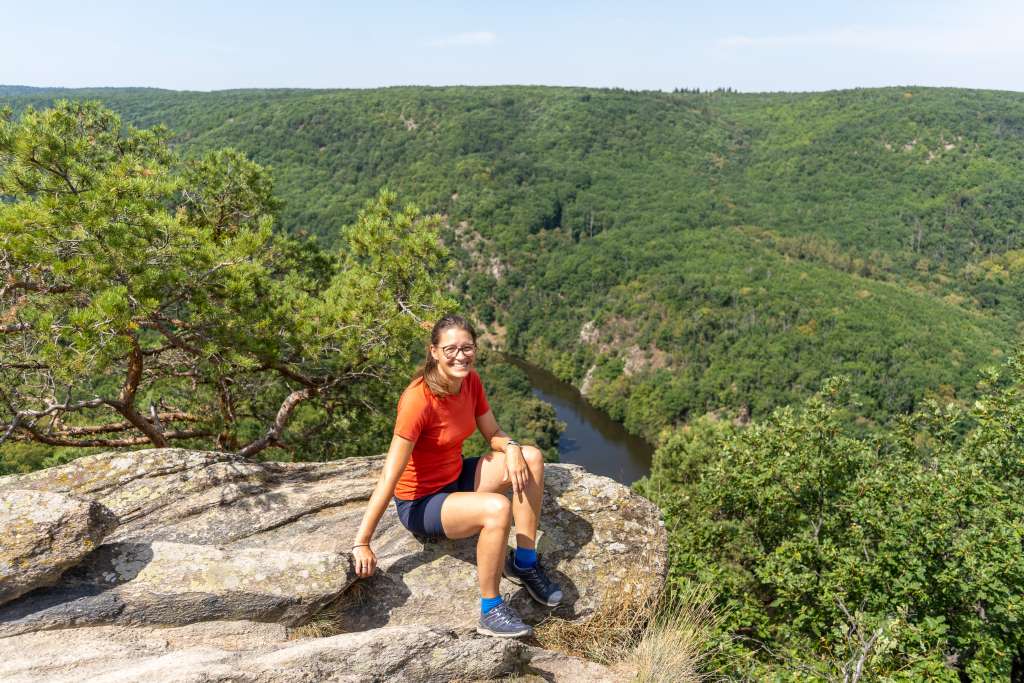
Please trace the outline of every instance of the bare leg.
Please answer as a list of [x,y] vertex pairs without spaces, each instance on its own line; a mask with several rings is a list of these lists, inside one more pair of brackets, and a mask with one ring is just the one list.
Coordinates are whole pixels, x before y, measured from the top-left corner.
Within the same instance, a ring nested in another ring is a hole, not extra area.
[[[535,548],[543,494],[544,478],[544,465],[543,456],[539,449],[531,446],[523,446],[523,455],[529,470],[529,479],[524,492],[512,496],[512,516],[515,524],[517,546],[526,549]],[[482,457],[477,468],[475,488],[479,492],[503,492],[511,489],[511,483],[508,479],[505,463],[505,454],[499,451],[494,451]]]
[[508,499],[498,493],[478,492],[457,492],[447,496],[441,508],[441,520],[446,536],[453,539],[467,538],[479,533],[477,548],[477,562],[479,582],[482,598],[494,598],[499,596],[499,587],[510,525],[510,505]]

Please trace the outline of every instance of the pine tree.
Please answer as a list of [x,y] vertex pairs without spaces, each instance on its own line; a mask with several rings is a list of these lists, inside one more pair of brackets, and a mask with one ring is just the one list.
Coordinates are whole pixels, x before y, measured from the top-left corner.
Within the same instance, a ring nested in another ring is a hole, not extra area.
[[235,150],[217,150],[197,160],[183,160],[171,145],[167,129],[135,130],[99,104],[59,102],[51,110],[27,110],[18,121],[7,110],[0,119],[0,439],[68,447],[206,445],[253,455],[269,447],[286,445],[289,426],[301,425],[305,444],[314,433],[328,444],[354,440],[393,389],[388,381],[407,366],[413,341],[421,336],[420,322],[452,307],[439,286],[447,260],[437,234],[438,218],[423,219],[415,208],[399,209],[394,193],[382,191],[344,232],[341,248],[330,251],[277,234],[272,228],[276,207],[270,173]]

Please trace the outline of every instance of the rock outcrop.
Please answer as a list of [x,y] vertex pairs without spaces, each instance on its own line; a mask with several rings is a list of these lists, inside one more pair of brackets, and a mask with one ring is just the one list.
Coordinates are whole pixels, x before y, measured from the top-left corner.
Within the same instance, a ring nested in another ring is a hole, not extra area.
[[[71,680],[75,672],[94,671],[90,680],[132,680],[147,678],[146,671],[160,671],[159,680],[217,680],[478,680],[529,670],[530,659],[558,670],[557,657],[518,642],[478,637],[473,631],[479,611],[474,540],[421,543],[401,526],[391,506],[380,522],[374,541],[380,569],[371,579],[357,581],[348,549],[382,464],[382,457],[356,458],[327,463],[261,463],[222,453],[160,449],[88,456],[57,468],[0,479],[0,500],[26,500],[25,495],[58,496],[81,500],[115,517],[120,524],[110,532],[109,521],[95,528],[107,537],[50,586],[39,587],[0,606],[0,680]],[[584,618],[641,561],[652,587],[662,585],[666,567],[666,538],[656,507],[619,484],[569,465],[549,465],[539,550],[565,591],[565,602],[553,613],[568,619]],[[332,637],[287,640],[293,627],[303,625],[330,604]],[[502,582],[520,613],[534,624],[553,611],[535,606],[516,585]],[[476,670],[451,668],[464,658],[480,664]]]
[[22,490],[12,489],[0,493],[0,604],[7,602],[35,588],[55,583],[66,569],[76,564],[99,546],[103,538],[116,524],[116,518],[101,505],[95,502],[43,490]]
[[158,681],[162,683],[270,683],[396,681],[447,683],[454,680],[473,681],[493,679],[529,666],[528,647],[517,641],[478,637],[463,637],[448,629],[419,626],[384,627],[360,633],[288,641],[283,626],[248,622],[205,622],[182,627],[158,628],[93,627],[62,632],[60,648],[54,647],[57,639],[52,632],[41,632],[0,640],[0,679],[8,683],[81,683],[121,683],[127,681]]

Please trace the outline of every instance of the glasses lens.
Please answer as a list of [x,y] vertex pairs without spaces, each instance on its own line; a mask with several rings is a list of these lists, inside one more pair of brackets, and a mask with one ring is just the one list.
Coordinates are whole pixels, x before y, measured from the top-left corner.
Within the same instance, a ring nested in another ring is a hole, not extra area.
[[467,345],[460,347],[452,346],[443,348],[442,350],[446,358],[450,359],[454,359],[461,350],[464,357],[469,357],[475,354],[475,345]]

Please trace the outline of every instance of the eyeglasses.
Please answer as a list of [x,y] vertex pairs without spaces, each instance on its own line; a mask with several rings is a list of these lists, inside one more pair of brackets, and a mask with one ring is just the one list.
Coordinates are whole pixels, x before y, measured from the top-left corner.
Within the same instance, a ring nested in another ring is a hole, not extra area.
[[471,357],[475,355],[476,349],[476,345],[471,344],[460,346],[446,346],[441,349],[446,359],[450,360],[456,358],[459,352],[461,351],[464,357]]

